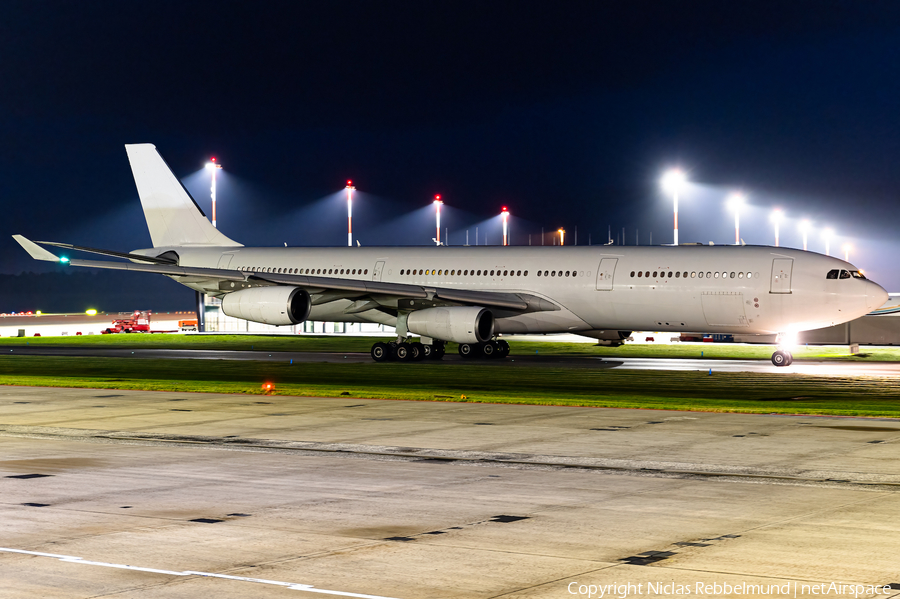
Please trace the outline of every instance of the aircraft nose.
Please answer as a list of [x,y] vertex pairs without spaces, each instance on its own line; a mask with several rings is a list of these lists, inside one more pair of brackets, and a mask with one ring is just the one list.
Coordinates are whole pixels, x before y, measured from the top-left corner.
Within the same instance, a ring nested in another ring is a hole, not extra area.
[[868,285],[866,299],[867,307],[872,310],[878,309],[888,301],[889,297],[888,293],[879,285],[871,281],[867,281]]

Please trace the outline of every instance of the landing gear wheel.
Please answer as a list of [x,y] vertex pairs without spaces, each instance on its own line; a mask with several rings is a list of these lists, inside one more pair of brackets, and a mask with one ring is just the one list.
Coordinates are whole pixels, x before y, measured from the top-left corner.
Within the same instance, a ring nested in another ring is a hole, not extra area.
[[412,354],[412,361],[421,361],[426,359],[426,346],[420,342],[414,342],[409,344]]
[[408,343],[402,342],[403,343],[398,343],[395,349],[395,358],[399,361],[408,361],[412,359],[413,355],[412,351]]
[[458,348],[458,352],[460,356],[464,359],[471,359],[475,357],[476,351],[478,347],[477,345],[465,343],[461,343]]
[[377,362],[382,362],[390,360],[390,349],[388,345],[381,342],[376,342],[372,347],[370,353],[373,360]]
[[445,346],[444,342],[440,341],[434,341],[432,346],[431,353],[429,356],[430,359],[437,360],[442,360],[445,354]]
[[499,357],[504,358],[508,356],[510,352],[510,347],[508,342],[504,340],[499,340],[495,343],[497,343],[499,350]]
[[424,359],[429,359],[433,357],[433,352],[434,350],[432,345],[428,345],[422,344],[423,358]]
[[778,367],[782,367],[789,366],[792,362],[792,358],[791,353],[780,350],[776,350],[778,351],[774,352],[771,359],[773,364]]
[[499,354],[499,350],[495,343],[496,342],[489,341],[481,344],[480,345],[481,352],[484,357],[489,359],[497,357]]

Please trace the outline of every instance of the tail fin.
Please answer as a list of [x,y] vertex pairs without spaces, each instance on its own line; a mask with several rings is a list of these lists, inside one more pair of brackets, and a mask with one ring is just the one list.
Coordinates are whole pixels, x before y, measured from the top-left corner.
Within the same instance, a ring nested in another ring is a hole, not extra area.
[[242,246],[221,233],[209,222],[159,154],[153,144],[129,144],[125,146],[154,247],[183,246]]

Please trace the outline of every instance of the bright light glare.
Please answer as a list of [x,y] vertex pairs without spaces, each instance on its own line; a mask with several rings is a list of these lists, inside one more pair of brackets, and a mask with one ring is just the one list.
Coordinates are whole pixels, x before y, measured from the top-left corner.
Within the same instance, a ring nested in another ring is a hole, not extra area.
[[791,351],[799,347],[798,336],[797,332],[780,333],[776,342],[779,349]]
[[664,190],[670,193],[678,193],[684,185],[686,181],[686,175],[679,169],[671,169],[664,174],[661,180],[661,184]]
[[64,263],[68,263],[70,258],[63,256],[59,258],[59,262]]
[[734,211],[739,210],[743,206],[744,202],[744,196],[739,193],[734,193],[729,196],[728,201],[728,207]]
[[811,224],[809,220],[803,219],[805,220],[802,220],[799,226],[800,230],[805,233],[809,231],[811,227]]
[[85,314],[90,315],[95,315],[97,314],[97,310],[95,309],[90,309],[86,310]]
[[780,222],[783,219],[784,215],[783,211],[780,209],[774,209],[770,217],[771,220],[776,223]]

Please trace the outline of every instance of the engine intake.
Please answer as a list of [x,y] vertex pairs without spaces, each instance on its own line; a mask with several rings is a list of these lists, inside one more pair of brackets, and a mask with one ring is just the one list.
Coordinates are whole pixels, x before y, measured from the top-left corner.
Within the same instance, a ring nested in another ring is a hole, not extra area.
[[296,287],[282,286],[270,286],[245,289],[226,294],[222,301],[222,311],[228,316],[271,325],[289,325],[301,323],[308,318],[311,307],[310,295],[304,290]]
[[438,307],[414,311],[407,316],[407,329],[413,333],[445,341],[452,341],[458,343],[477,343],[487,341],[493,336],[494,324],[493,315],[489,309],[478,307]]

